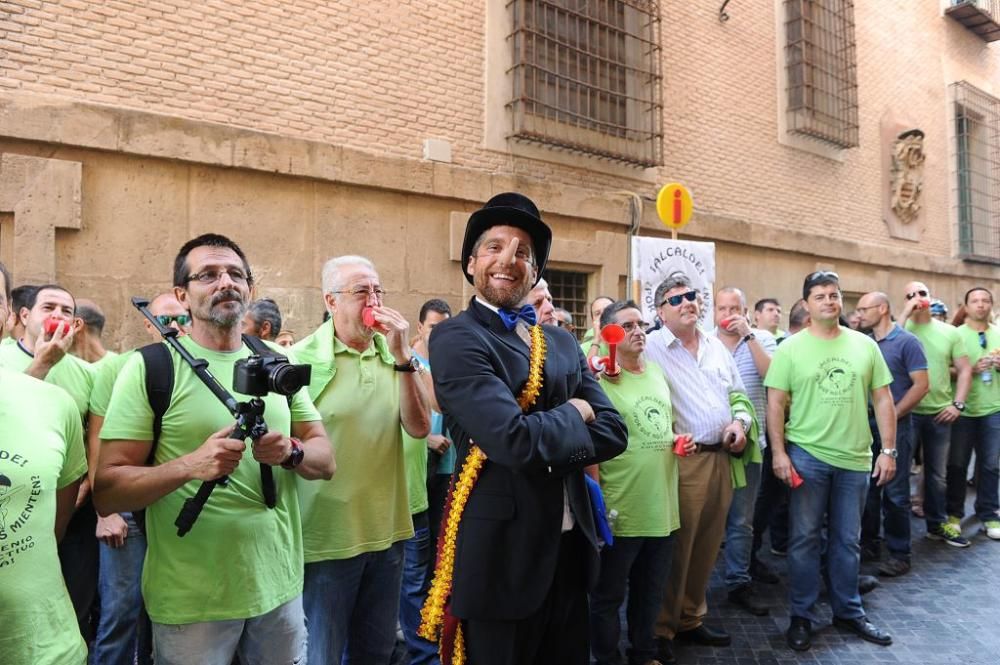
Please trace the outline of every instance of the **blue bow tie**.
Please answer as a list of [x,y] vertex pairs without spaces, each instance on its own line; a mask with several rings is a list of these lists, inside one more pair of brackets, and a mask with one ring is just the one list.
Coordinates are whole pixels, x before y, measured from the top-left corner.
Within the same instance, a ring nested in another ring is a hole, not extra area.
[[537,319],[535,309],[530,305],[526,305],[517,310],[512,310],[505,308],[499,308],[498,313],[506,328],[510,331],[515,329],[518,319],[524,320],[527,324],[532,326],[536,324]]

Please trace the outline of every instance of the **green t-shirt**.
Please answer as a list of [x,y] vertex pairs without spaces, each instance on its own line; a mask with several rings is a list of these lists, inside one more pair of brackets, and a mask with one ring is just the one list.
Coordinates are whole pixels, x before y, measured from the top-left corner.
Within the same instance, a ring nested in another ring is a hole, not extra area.
[[[249,444],[227,487],[216,487],[191,532],[178,538],[174,522],[185,500],[195,495],[202,481],[191,481],[150,505],[146,512],[147,550],[143,573],[143,595],[151,620],[164,625],[247,618],[261,615],[300,595],[303,582],[301,524],[294,472],[272,467],[278,496],[275,509],[267,509],[262,493],[260,470]],[[234,424],[234,417],[171,349],[175,379],[170,405],[163,417],[161,435],[155,453],[156,465],[195,451],[212,434]],[[152,441],[152,415],[145,386],[145,366],[141,354],[131,353],[117,378],[100,435],[101,439]],[[294,396],[290,410],[285,397],[273,393],[264,397],[266,422],[270,430],[290,434],[290,423],[320,420],[304,389]],[[231,390],[234,361],[252,354],[247,346],[230,353],[205,349],[186,336],[178,340],[193,356],[208,361],[211,374],[241,402],[251,398]]]
[[672,410],[669,387],[660,367],[654,363],[647,363],[644,372],[638,375],[624,370],[618,383],[601,380],[600,385],[625,421],[628,428],[628,446],[625,452],[599,466],[600,481],[608,512],[615,510],[617,515],[612,524],[613,535],[625,537],[663,537],[680,528],[678,493],[678,471],[676,457],[672,450],[673,439]]
[[929,391],[913,410],[914,414],[935,415],[952,404],[954,397],[950,369],[955,359],[968,355],[956,328],[938,320],[932,319],[928,324],[918,324],[911,320],[906,321],[906,329],[917,337],[923,346],[928,366]]
[[[427,491],[427,470],[428,450],[426,438],[417,439],[409,435],[405,430],[402,431],[409,509],[412,516],[427,510],[429,506]],[[429,361],[411,350],[411,353],[418,359],[423,367],[429,371]]]
[[94,365],[95,373],[93,387],[90,398],[89,411],[96,416],[105,417],[115,382],[122,369],[133,353],[133,352],[122,353],[110,358],[106,356]]
[[[76,405],[81,419],[85,418],[88,410],[91,390],[93,385],[94,373],[93,366],[71,354],[67,354],[51,368],[46,377],[45,381],[61,388],[69,393]],[[14,371],[23,372],[30,366],[33,358],[20,344],[15,343],[0,346],[0,367],[5,367]]]
[[[1000,411],[1000,375],[995,370],[990,369],[992,380],[989,384],[983,382],[981,373],[973,372],[971,388],[966,400],[966,409],[962,415],[969,417],[980,417],[989,415]],[[968,326],[964,324],[956,329],[967,353],[970,364],[974,366],[984,355],[1000,348],[1000,329],[990,324],[985,332],[986,338],[986,345],[985,349],[980,345],[979,333]]]
[[331,320],[292,347],[299,361],[314,366],[309,391],[322,417],[327,434],[333,445],[338,469],[335,479],[328,483],[299,482],[306,562],[347,559],[362,553],[385,550],[394,543],[411,538],[413,531],[407,486],[400,412],[400,375],[393,370],[394,360],[382,335],[376,334],[370,347],[360,354],[335,338]]
[[786,440],[800,446],[819,460],[836,467],[849,470],[866,471],[871,469],[871,436],[867,407],[871,390],[890,385],[892,376],[876,343],[863,334],[841,326],[839,335],[833,340],[818,339],[807,330],[790,337],[778,346],[765,379],[765,386],[790,393],[791,409],[785,433]]
[[87,661],[87,648],[80,634],[72,605],[61,571],[54,531],[57,491],[80,479],[87,471],[81,420],[74,404],[64,391],[10,369],[0,369],[0,540],[0,660],[7,665],[67,664],[82,665]]

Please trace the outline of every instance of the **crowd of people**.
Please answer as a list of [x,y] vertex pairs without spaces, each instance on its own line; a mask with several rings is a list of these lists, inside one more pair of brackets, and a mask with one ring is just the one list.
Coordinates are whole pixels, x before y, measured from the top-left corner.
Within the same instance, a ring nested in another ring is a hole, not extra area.
[[[655,289],[655,321],[631,300],[600,296],[591,303],[589,326],[579,332],[541,278],[553,237],[534,204],[518,193],[496,195],[469,218],[462,253],[463,274],[477,294],[459,314],[440,298],[423,303],[415,326],[389,304],[375,264],[362,256],[342,255],[324,263],[320,285],[327,315],[314,331],[296,342],[275,301],[254,296],[254,272],[237,242],[218,234],[200,235],[177,251],[170,289],[148,303],[149,346],[119,354],[104,347],[102,308],[57,284],[18,284],[0,263],[0,651],[6,664],[124,664],[406,663],[664,665],[675,662],[674,641],[727,647],[731,635],[708,621],[708,581],[721,555],[728,601],[756,617],[770,613],[754,586],[782,582],[758,555],[768,532],[771,552],[788,560],[789,648],[809,650],[824,582],[837,627],[876,644],[891,645],[890,631],[868,621],[861,596],[879,584],[860,570],[862,560],[877,561],[880,576],[903,576],[911,570],[911,514],[926,519],[927,537],[958,550],[972,545],[963,524],[969,463],[975,453],[975,517],[988,539],[999,540],[1000,332],[992,323],[993,295],[983,286],[969,289],[954,326],[926,284],[911,281],[898,296],[872,291],[845,313],[839,275],[823,270],[807,275],[785,331],[778,299],[762,297],[750,309],[744,289],[728,285],[715,293],[711,312],[686,276],[675,272]],[[910,468],[918,453],[924,481],[911,498]],[[624,334],[612,355],[601,332],[612,324]]]

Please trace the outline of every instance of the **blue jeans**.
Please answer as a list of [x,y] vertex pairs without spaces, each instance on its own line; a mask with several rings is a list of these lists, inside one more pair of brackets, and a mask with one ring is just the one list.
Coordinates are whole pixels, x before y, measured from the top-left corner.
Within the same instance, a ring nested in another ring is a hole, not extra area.
[[[909,561],[911,552],[910,501],[909,471],[912,460],[912,437],[911,417],[907,415],[897,421],[896,432],[896,448],[898,452],[895,475],[889,483],[880,487],[874,482],[870,482],[862,525],[862,542],[875,543],[880,533],[880,523],[884,517],[883,529],[888,550],[892,558]],[[882,448],[880,435],[875,420],[869,420],[873,439],[873,469]]]
[[[753,541],[753,519],[756,500],[761,479],[761,464],[753,463],[746,466],[746,486],[734,491],[727,518],[724,549],[725,571],[725,584],[729,591],[751,583],[749,571]],[[748,445],[754,445],[751,441]]]
[[404,562],[401,593],[399,600],[399,620],[407,645],[410,665],[439,664],[437,645],[420,637],[416,633],[421,621],[420,612],[426,598],[432,572],[428,567],[433,559],[433,548],[429,540],[428,511],[412,515],[415,535],[404,543]]
[[814,457],[797,445],[790,444],[788,450],[792,464],[804,481],[802,485],[790,492],[790,536],[788,552],[790,615],[816,621],[813,609],[819,595],[824,519],[828,532],[826,552],[828,590],[834,617],[849,619],[865,616],[857,586],[860,563],[860,523],[869,481],[869,471],[851,471],[832,466]]
[[961,416],[954,424],[952,434],[952,445],[948,461],[947,482],[947,513],[959,517],[964,517],[966,489],[966,475],[973,449],[976,454],[976,498],[974,506],[976,516],[982,521],[998,519],[998,491],[1000,455],[1000,412],[981,417]]
[[238,653],[240,665],[304,665],[306,661],[306,634],[301,595],[260,616],[244,619],[213,621],[176,625],[153,623],[154,656],[156,665],[230,665]]
[[306,564],[303,601],[309,634],[308,652],[310,661],[323,665],[377,664],[388,663],[393,651],[402,577],[404,542],[400,541],[385,550],[365,553],[344,560],[331,560]]
[[147,543],[145,537],[136,524],[130,513],[122,513],[121,517],[128,523],[128,532],[124,545],[119,548],[113,548],[103,542],[99,544],[99,572],[98,583],[100,603],[100,618],[90,660],[91,665],[133,665],[138,654],[138,665],[148,665],[151,661],[151,638],[149,622],[144,612],[140,584]]
[[601,553],[601,568],[598,583],[590,598],[590,623],[591,651],[597,665],[617,665],[622,661],[618,647],[621,632],[620,609],[628,591],[627,619],[630,663],[641,664],[656,658],[655,623],[662,606],[665,592],[664,582],[669,574],[672,558],[674,540],[672,536],[660,537],[615,537],[613,546],[605,546]]
[[928,530],[937,529],[946,519],[946,476],[952,432],[952,424],[934,422],[935,415],[911,414],[913,430],[912,442],[914,451],[918,446],[922,447],[923,470],[925,481],[924,500],[923,507]]

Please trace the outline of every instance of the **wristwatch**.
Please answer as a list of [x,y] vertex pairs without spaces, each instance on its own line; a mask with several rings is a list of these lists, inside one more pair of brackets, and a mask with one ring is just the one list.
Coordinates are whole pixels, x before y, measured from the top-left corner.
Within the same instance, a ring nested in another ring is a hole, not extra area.
[[895,448],[882,448],[881,453],[895,460],[898,458],[898,450]]
[[756,338],[755,333],[751,332],[742,338],[742,342],[747,343]]
[[292,449],[287,459],[280,464],[282,468],[290,470],[301,464],[304,458],[304,449],[302,446],[301,441],[295,438],[290,438]]
[[952,401],[952,405],[960,412],[964,412],[966,408],[966,403],[961,401]]
[[407,362],[400,364],[394,364],[393,367],[396,372],[418,372],[422,369],[422,365],[416,356],[411,356]]

